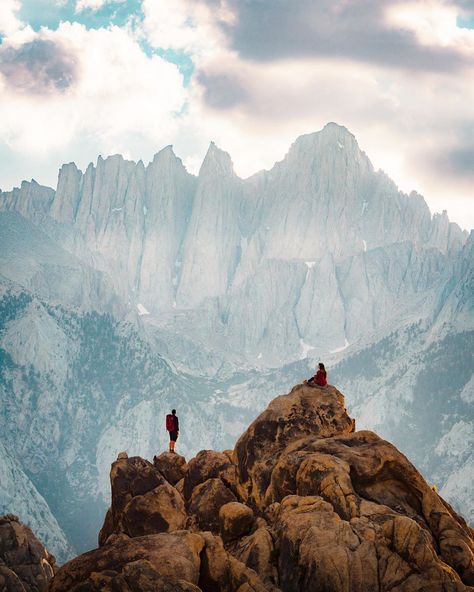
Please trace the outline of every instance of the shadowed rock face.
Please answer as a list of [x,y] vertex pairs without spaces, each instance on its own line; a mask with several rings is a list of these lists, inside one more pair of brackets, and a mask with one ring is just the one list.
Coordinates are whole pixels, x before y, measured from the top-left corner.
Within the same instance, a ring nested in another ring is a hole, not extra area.
[[79,592],[197,590],[216,592],[427,592],[474,592],[474,532],[430,487],[409,461],[393,446],[370,431],[355,432],[355,422],[346,413],[343,395],[333,387],[317,388],[298,385],[287,395],[276,397],[240,438],[232,454],[203,450],[187,464],[175,454],[155,462],[155,466],[138,457],[118,459],[111,468],[112,503],[100,535],[100,548],[78,557],[61,568],[51,583],[51,592]]
[[34,535],[29,528],[19,522],[18,518],[13,515],[0,516],[0,590],[8,592],[46,592],[56,569],[55,560]]

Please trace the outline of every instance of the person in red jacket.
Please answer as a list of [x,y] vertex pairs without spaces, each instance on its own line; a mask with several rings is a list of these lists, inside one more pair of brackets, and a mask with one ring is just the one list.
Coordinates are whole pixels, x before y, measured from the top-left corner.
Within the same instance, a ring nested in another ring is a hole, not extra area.
[[175,444],[179,434],[179,419],[174,408],[171,413],[166,416],[166,428],[169,433],[170,442],[169,443],[169,452],[174,453]]
[[327,373],[324,364],[320,362],[318,366],[316,374],[311,378],[309,380],[305,380],[304,383],[310,386],[327,386]]

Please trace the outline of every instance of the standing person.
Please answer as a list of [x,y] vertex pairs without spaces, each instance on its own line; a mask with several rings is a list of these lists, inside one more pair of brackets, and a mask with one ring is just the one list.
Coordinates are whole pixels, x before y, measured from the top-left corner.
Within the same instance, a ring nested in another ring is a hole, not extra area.
[[327,373],[324,364],[320,362],[318,365],[316,374],[308,380],[303,381],[310,386],[327,386]]
[[166,416],[166,428],[169,433],[170,442],[169,443],[169,452],[174,453],[175,444],[177,440],[179,433],[179,419],[174,408],[171,413]]

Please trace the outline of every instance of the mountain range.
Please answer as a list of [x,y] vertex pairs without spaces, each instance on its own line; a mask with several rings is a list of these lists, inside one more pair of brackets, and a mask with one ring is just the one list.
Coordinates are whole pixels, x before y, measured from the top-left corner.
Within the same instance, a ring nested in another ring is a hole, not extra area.
[[319,132],[299,137],[282,161],[244,180],[234,173],[230,156],[211,143],[198,176],[190,175],[170,146],[161,150],[147,166],[112,155],[81,171],[71,162],[60,169],[56,191],[31,181],[0,195],[0,305],[2,474],[10,476],[0,483],[0,512],[13,512],[26,521],[60,560],[91,547],[109,497],[106,470],[121,449],[148,458],[166,446],[163,415],[176,406],[183,430],[177,447],[188,456],[203,448],[226,449],[268,402],[269,393],[284,392],[311,372],[311,366],[321,358],[327,363],[330,380],[345,392],[349,409],[360,418],[359,426],[374,429],[394,442],[467,518],[474,521],[474,506],[470,489],[474,476],[473,380],[474,317],[473,236],[449,221],[447,212],[432,215],[422,195],[401,193],[384,172],[376,171],[348,129],[332,123]]

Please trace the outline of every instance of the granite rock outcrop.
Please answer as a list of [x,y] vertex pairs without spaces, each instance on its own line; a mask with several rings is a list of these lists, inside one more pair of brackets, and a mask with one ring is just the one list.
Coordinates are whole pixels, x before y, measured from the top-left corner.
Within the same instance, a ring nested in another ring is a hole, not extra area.
[[[51,592],[81,591],[196,590],[223,592],[386,592],[467,592],[474,589],[474,532],[433,489],[403,454],[371,431],[355,431],[355,421],[347,414],[342,393],[332,386],[321,388],[298,385],[289,394],[275,398],[242,435],[231,454],[203,450],[186,465],[178,455],[168,455],[154,465],[138,457],[118,459],[111,468],[112,503],[101,532],[99,549],[86,553],[61,567],[51,583]],[[184,469],[184,479],[176,480]]]
[[9,514],[0,517],[0,591],[5,592],[47,592],[51,580],[56,569],[55,559],[45,548],[29,528],[20,522],[17,516]]

